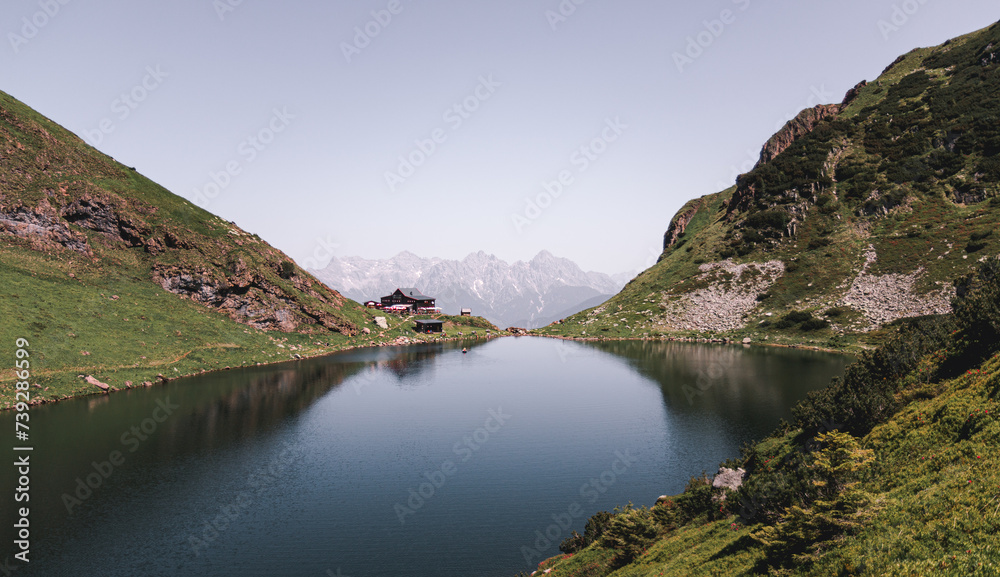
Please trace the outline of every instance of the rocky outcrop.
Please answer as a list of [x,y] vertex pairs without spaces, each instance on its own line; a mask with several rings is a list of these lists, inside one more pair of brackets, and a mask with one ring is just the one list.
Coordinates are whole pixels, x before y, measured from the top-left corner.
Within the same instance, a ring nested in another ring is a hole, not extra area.
[[993,64],[1000,63],[1000,51],[995,47],[993,43],[991,43],[983,49],[978,56],[980,65],[984,67]]
[[743,468],[735,469],[721,467],[713,479],[712,484],[713,488],[721,488],[728,489],[732,491],[737,491],[742,485],[746,472]]
[[849,90],[846,94],[844,100],[841,105],[841,111],[855,101],[860,94],[862,89],[868,85],[867,81],[862,81],[854,87]]
[[787,149],[797,140],[812,132],[817,125],[824,120],[838,114],[841,109],[841,104],[832,104],[828,105],[819,105],[812,108],[805,109],[768,140],[763,147],[756,168],[768,163]]
[[92,253],[86,236],[69,228],[65,222],[61,220],[57,212],[46,200],[42,200],[37,207],[31,209],[20,204],[10,207],[0,205],[0,234],[12,235],[29,241],[33,249],[44,251],[62,248],[72,250],[90,256]]
[[[772,161],[799,139],[811,133],[822,121],[835,116],[842,110],[842,104],[818,105],[804,110],[800,113],[767,141],[761,151],[760,158],[754,169],[758,168]],[[736,181],[737,188],[727,207],[727,218],[733,219],[735,213],[744,212],[752,207],[757,193],[756,186],[742,174]],[[802,192],[811,194],[816,192],[814,184],[811,189]]]
[[117,210],[112,201],[86,193],[78,199],[63,208],[61,216],[68,222],[103,234],[114,240],[120,240],[130,247],[144,246],[143,239],[151,233],[144,224],[123,214],[122,210]]
[[160,267],[154,270],[153,280],[167,291],[219,310],[238,322],[263,330],[295,331],[304,325],[319,325],[338,332],[353,335],[359,331],[356,326],[319,308],[295,303],[289,299],[285,291],[263,276],[249,272],[245,267],[236,266],[234,274],[220,278],[205,270],[189,271],[176,267]]
[[673,218],[667,231],[664,236],[663,250],[665,251],[676,244],[680,238],[685,232],[688,225],[703,206],[703,202],[700,198],[699,200],[690,202],[681,209]]
[[901,63],[907,58],[908,54],[904,54],[899,56],[891,63],[881,72],[880,76],[883,76],[889,73],[896,66]]

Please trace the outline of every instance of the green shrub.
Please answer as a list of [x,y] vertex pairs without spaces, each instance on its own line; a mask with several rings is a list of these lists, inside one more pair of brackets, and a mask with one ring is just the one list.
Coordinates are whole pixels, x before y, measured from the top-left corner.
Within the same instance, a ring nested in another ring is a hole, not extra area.
[[810,250],[814,250],[825,247],[829,246],[831,243],[830,239],[826,238],[816,238],[809,241],[808,247]]
[[1000,350],[1000,257],[994,257],[984,262],[974,274],[970,274],[956,282],[957,297],[953,302],[954,316],[959,329],[949,340],[950,347],[948,357],[941,369],[940,377],[949,377],[961,373],[964,367],[976,365]]
[[743,241],[750,243],[757,243],[762,242],[766,239],[761,233],[754,229],[747,228],[743,233]]
[[808,332],[826,329],[830,326],[830,322],[824,319],[811,318],[800,325],[800,329]]
[[965,248],[966,253],[971,254],[979,251],[985,248],[989,243],[983,242],[970,241]]
[[620,567],[629,564],[643,554],[648,546],[656,539],[658,533],[656,524],[649,509],[645,508],[634,509],[630,502],[627,506],[615,509],[615,514],[607,530],[600,539],[599,545],[604,548],[615,550],[614,564]]
[[789,506],[777,524],[764,527],[751,535],[753,539],[764,545],[767,557],[765,563],[773,567],[812,562],[818,559],[833,539],[840,535],[860,529],[875,513],[872,506],[873,497],[858,487],[857,477],[874,459],[871,450],[861,449],[856,439],[849,434],[835,431],[818,435],[816,441],[824,447],[816,455],[810,468],[813,476],[812,484],[816,491],[816,498],[807,508],[796,505]]
[[769,229],[773,230],[784,231],[791,220],[791,216],[786,212],[781,210],[774,209],[757,212],[750,215],[747,220],[747,226],[756,229]]
[[700,477],[691,477],[683,493],[675,499],[680,517],[685,523],[703,517],[709,520],[715,518],[718,507],[713,500],[714,492],[710,481],[704,472]]
[[826,317],[833,318],[839,318],[846,314],[850,313],[853,310],[849,307],[834,307],[829,309],[824,313]]
[[[842,379],[836,379],[825,389],[812,392],[792,410],[798,425],[809,434],[830,428],[829,423],[835,423],[839,429],[857,435],[863,435],[876,425],[885,421],[897,411],[899,401],[895,398],[901,387],[901,378],[910,372],[927,353],[944,348],[954,340],[955,319],[950,314],[909,319],[898,326],[896,334],[891,336],[876,350],[863,353],[856,362],[848,367]],[[999,313],[997,326],[1000,327]]]
[[602,511],[589,518],[585,526],[585,530],[582,536],[574,530],[570,537],[563,541],[559,546],[560,551],[566,554],[573,554],[585,548],[598,541],[607,531],[611,524],[615,516],[611,513],[606,511]]
[[802,311],[793,311],[786,314],[774,324],[777,329],[788,329],[796,327],[803,323],[814,320],[814,319],[810,313]]
[[1000,181],[1000,158],[995,157],[991,157],[982,160],[978,165],[976,170],[983,175],[989,181],[995,182]]

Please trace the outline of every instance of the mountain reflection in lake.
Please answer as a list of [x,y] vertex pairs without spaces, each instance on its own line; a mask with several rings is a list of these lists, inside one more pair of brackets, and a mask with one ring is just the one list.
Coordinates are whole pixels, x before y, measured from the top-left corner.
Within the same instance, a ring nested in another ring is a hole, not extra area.
[[[845,368],[847,357],[792,350],[643,342],[578,343],[534,338],[511,338],[491,341],[355,350],[315,360],[202,375],[161,386],[75,400],[30,410],[33,442],[31,489],[32,563],[19,567],[17,575],[236,575],[505,576],[531,568],[522,547],[538,548],[537,535],[575,504],[581,509],[571,528],[581,532],[587,516],[630,501],[650,505],[659,494],[680,492],[689,477],[736,455],[743,442],[768,434],[807,391],[824,385]],[[546,556],[557,554],[563,535],[538,551]],[[0,492],[12,495],[14,478],[4,473]],[[13,413],[0,413],[0,428],[13,429]],[[12,543],[11,523],[4,523],[4,543]]]

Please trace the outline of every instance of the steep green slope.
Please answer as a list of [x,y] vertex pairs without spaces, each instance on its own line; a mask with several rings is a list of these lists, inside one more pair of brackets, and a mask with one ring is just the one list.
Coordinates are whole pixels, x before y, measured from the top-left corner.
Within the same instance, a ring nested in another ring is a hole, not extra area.
[[[7,94],[0,92],[0,317],[0,340],[10,354],[8,366],[13,370],[16,338],[28,340],[32,401],[45,401],[101,391],[79,377],[90,375],[116,389],[202,371],[316,355],[349,346],[387,342],[402,336],[417,338],[408,322],[392,317],[389,331],[377,328],[368,310],[323,285],[266,242],[203,210],[118,163]],[[15,372],[0,370],[0,408],[10,407],[15,399]]]
[[742,456],[723,465],[746,470],[737,490],[713,486],[706,478],[692,478],[683,494],[659,501],[652,509],[627,507],[590,518],[585,535],[566,540],[560,548],[566,554],[541,562],[539,570],[566,577],[602,577],[748,575],[873,576],[1000,575],[1000,398],[1000,258],[985,262],[977,275],[960,281],[954,313],[903,323],[881,347],[865,354],[828,388],[813,394],[795,409],[795,423],[782,425],[773,436],[745,448]]
[[834,347],[867,340],[871,333],[898,319],[947,312],[955,280],[1000,246],[1000,152],[1000,23],[934,48],[916,50],[895,61],[875,82],[858,84],[840,105],[820,106],[804,111],[764,145],[759,164],[732,188],[688,203],[671,222],[659,263],[632,281],[621,293],[602,306],[570,317],[537,333],[592,338],[633,338],[665,336],[768,339],[773,342],[807,342]]

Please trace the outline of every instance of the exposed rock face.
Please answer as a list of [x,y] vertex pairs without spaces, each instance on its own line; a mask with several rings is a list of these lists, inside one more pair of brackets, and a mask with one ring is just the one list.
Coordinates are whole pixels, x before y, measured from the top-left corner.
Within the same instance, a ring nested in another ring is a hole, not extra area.
[[[838,114],[842,109],[842,104],[818,105],[804,110],[797,116],[786,124],[781,130],[771,137],[763,147],[755,169],[772,161],[799,139],[809,134],[823,121]],[[732,217],[733,213],[749,210],[757,193],[755,186],[741,176],[737,181],[737,188],[727,208],[727,216]],[[812,194],[815,190],[804,191]]]
[[669,227],[664,236],[664,240],[663,249],[666,250],[677,243],[681,235],[683,235],[688,225],[702,207],[702,202],[690,203],[681,209],[681,211],[673,218]]
[[757,297],[768,289],[785,271],[784,263],[776,260],[763,263],[736,264],[728,260],[718,263],[704,264],[699,267],[702,273],[697,279],[711,284],[708,288],[700,289],[681,295],[664,295],[663,305],[665,309],[659,327],[669,330],[721,332],[739,329],[746,326],[745,316],[758,306]]
[[859,96],[862,89],[868,85],[867,81],[862,81],[846,93],[844,100],[841,106],[841,109],[845,108],[849,105]]
[[0,206],[0,234],[7,234],[27,239],[35,250],[49,250],[64,248],[88,255],[92,254],[85,235],[71,230],[47,201],[43,200],[36,208],[32,209],[19,205],[12,207]]
[[768,163],[784,151],[800,138],[812,132],[819,123],[827,118],[837,115],[841,109],[841,104],[831,104],[829,105],[819,105],[813,108],[805,109],[768,140],[762,148],[760,159],[755,168]]
[[713,479],[712,484],[713,488],[723,488],[735,491],[741,487],[746,473],[744,469],[732,469],[721,467]]
[[[358,332],[357,327],[318,308],[289,302],[286,292],[263,276],[248,271],[241,261],[236,262],[234,273],[219,279],[207,270],[190,271],[177,267],[159,267],[154,270],[153,280],[167,291],[218,309],[237,321],[259,329],[289,332],[296,330],[303,325],[319,325],[342,333],[354,335]],[[303,287],[310,296],[326,304],[337,305],[307,285]]]
[[985,67],[1000,62],[1000,50],[991,43],[983,49],[979,56],[980,60],[980,65]]
[[877,275],[870,274],[867,269],[878,260],[874,247],[869,246],[864,267],[854,280],[848,292],[838,304],[852,307],[861,311],[871,325],[864,330],[874,330],[883,325],[904,318],[936,314],[945,314],[951,312],[951,299],[956,295],[952,286],[927,294],[920,295],[913,293],[913,284],[924,274],[924,269],[920,268],[908,275],[897,274]]
[[144,246],[143,238],[150,233],[144,225],[126,217],[121,216],[121,212],[116,209],[110,201],[96,197],[88,193],[62,209],[62,217],[68,222],[104,234],[113,239],[123,241],[129,246]]
[[899,56],[891,63],[885,68],[883,70],[880,76],[883,76],[889,72],[897,65],[901,63],[906,59],[907,55],[904,54]]

